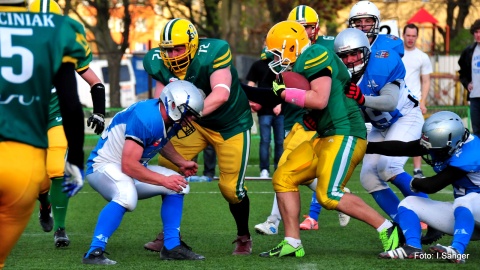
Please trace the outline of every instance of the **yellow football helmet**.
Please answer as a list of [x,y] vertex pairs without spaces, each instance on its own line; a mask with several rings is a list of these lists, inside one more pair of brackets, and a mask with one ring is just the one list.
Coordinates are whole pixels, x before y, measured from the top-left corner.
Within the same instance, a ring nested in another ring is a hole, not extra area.
[[268,64],[270,68],[276,75],[288,69],[292,65],[294,64],[301,53],[310,46],[311,42],[303,25],[295,21],[282,21],[273,26],[269,31],[266,38],[266,52],[272,53],[274,57],[273,61]]
[[39,13],[54,13],[59,15],[63,15],[63,12],[59,5],[55,1],[51,0],[35,0],[30,3],[29,7],[29,11]]
[[[173,19],[167,22],[161,32],[159,47],[160,47],[160,55],[165,65],[175,72],[181,72],[186,70],[197,52],[199,40],[198,33],[194,25],[189,20],[176,18],[178,19]],[[172,49],[176,46],[181,46],[185,45],[185,53],[178,56],[169,56],[167,49]]]
[[312,26],[313,30],[309,37],[312,42],[315,42],[316,39],[319,31],[319,19],[318,15],[314,9],[308,6],[304,5],[300,5],[296,7],[289,13],[287,20],[297,21],[298,22],[304,26]]

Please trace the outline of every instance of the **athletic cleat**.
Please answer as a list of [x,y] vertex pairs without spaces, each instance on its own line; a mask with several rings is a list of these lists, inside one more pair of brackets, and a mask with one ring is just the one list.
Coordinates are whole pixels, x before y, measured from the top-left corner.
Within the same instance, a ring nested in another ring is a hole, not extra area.
[[414,178],[425,178],[424,174],[423,174],[422,170],[414,170],[413,173]]
[[302,245],[300,245],[296,248],[289,244],[287,240],[283,240],[281,243],[272,249],[266,252],[260,253],[259,256],[262,257],[278,257],[289,256],[302,257],[306,254]]
[[387,259],[421,259],[424,253],[421,249],[413,247],[408,245],[404,245],[403,247],[400,247],[396,249],[380,253],[378,257],[380,258]]
[[439,244],[430,247],[429,250],[431,254],[436,254],[436,257],[439,258],[448,260],[450,262],[460,264],[464,264],[465,262],[466,255],[464,254],[459,253],[456,249],[450,246],[443,246]]
[[118,262],[109,259],[104,256],[104,254],[105,254],[109,255],[110,254],[104,251],[100,248],[97,248],[91,252],[86,258],[87,254],[86,252],[84,256],[82,259],[82,263],[85,264],[105,265],[113,265],[117,263]]
[[164,235],[163,231],[157,235],[156,239],[152,241],[145,244],[144,247],[147,250],[154,252],[161,252],[162,249],[164,245]]
[[316,221],[308,215],[304,215],[305,220],[299,225],[301,231],[302,230],[318,230],[318,222]]
[[421,237],[421,244],[424,245],[429,245],[437,241],[445,235],[445,233],[434,228],[430,226],[428,226],[426,234]]
[[[338,215],[339,221],[340,226],[343,227],[347,226],[351,218],[350,216],[342,212],[338,211]],[[351,193],[351,191],[346,187],[344,187],[343,190],[347,193]]]
[[237,239],[232,242],[232,244],[234,243],[236,244],[235,249],[232,254],[235,255],[250,255],[252,252],[252,240],[250,236],[251,235],[244,235],[242,236],[238,236]]
[[40,204],[39,217],[39,221],[42,228],[44,232],[48,232],[52,231],[54,222],[52,217],[51,208],[51,204],[46,208],[44,210]]
[[70,241],[66,233],[64,228],[58,228],[56,232],[55,230],[54,237],[54,242],[56,247],[68,247],[70,243]]
[[264,223],[262,223],[255,225],[255,231],[260,234],[267,235],[274,235],[278,234],[278,227],[276,224],[277,217],[274,215],[270,215]]
[[182,242],[180,245],[170,250],[169,250],[164,246],[161,251],[160,254],[160,259],[165,260],[203,260],[206,258],[202,255],[197,254],[191,250],[192,249]]
[[384,248],[384,252],[398,248],[402,243],[401,244],[402,240],[401,238],[403,237],[401,230],[398,225],[394,224],[392,227],[388,228],[385,229],[380,232],[379,237],[382,242],[383,248]]

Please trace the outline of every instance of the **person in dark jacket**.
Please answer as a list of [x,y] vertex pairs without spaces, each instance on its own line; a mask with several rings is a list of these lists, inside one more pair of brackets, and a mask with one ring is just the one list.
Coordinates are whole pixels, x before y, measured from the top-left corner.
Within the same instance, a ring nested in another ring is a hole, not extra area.
[[480,46],[477,45],[480,43],[480,18],[471,25],[470,31],[474,38],[475,42],[471,45],[464,49],[458,61],[460,67],[459,76],[460,81],[465,88],[469,91],[470,111],[473,133],[478,136],[480,136]]

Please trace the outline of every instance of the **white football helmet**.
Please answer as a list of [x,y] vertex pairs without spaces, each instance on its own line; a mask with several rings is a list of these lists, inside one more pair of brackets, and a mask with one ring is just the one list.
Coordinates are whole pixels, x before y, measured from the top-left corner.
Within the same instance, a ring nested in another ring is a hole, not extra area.
[[359,25],[356,25],[355,21],[362,18],[372,18],[374,21],[374,23],[369,30],[363,30],[367,36],[368,37],[374,37],[378,35],[379,31],[379,26],[381,18],[379,9],[377,8],[375,4],[369,1],[358,1],[351,9],[349,15],[348,24],[350,28],[359,28]]
[[[342,60],[352,75],[353,80],[356,81],[362,76],[368,64],[371,51],[370,44],[368,39],[362,31],[355,28],[347,28],[338,34],[334,42],[334,51]],[[351,62],[347,61],[348,56],[353,53],[357,53],[359,50],[361,53],[361,57]]]
[[185,137],[191,134],[195,131],[195,127],[191,123],[188,118],[189,114],[198,118],[201,118],[204,105],[204,100],[203,96],[198,88],[190,82],[182,80],[178,80],[170,83],[165,86],[160,95],[160,100],[164,106],[168,116],[174,123],[173,127],[177,131],[182,130],[185,136],[181,136],[177,133],[177,138]]
[[421,145],[428,150],[428,155],[422,158],[430,165],[440,165],[456,152],[457,150],[461,148],[463,144],[469,136],[469,131],[464,126],[462,119],[455,113],[448,111],[441,111],[431,115],[425,122],[422,129],[422,136],[420,142]]

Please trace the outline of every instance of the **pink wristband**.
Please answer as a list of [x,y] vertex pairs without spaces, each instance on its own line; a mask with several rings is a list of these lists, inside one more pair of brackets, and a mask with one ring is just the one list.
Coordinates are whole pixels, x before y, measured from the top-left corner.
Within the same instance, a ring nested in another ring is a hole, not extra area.
[[306,95],[306,91],[301,89],[293,88],[286,88],[285,91],[285,101],[289,103],[294,104],[298,106],[303,108],[305,104]]

